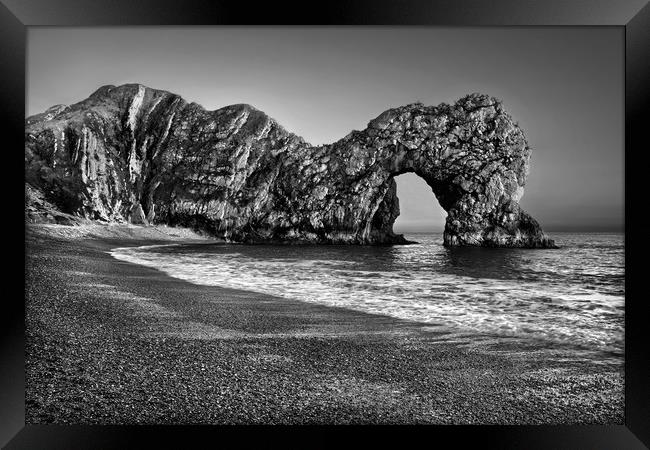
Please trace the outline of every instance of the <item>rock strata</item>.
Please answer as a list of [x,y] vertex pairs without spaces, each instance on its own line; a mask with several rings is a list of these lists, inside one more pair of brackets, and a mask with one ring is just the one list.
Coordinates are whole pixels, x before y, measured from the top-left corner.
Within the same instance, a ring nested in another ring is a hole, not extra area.
[[355,131],[331,145],[313,146],[286,130],[266,114],[246,104],[231,105],[211,112],[172,93],[134,84],[102,87],[79,104],[54,106],[43,113],[27,118],[25,131],[26,215],[35,218],[41,204],[51,205],[67,218],[80,217],[96,221],[189,226],[235,242],[370,244],[407,243],[402,235],[394,234],[392,226],[400,211],[394,176],[413,171],[425,180],[448,215],[444,235],[445,246],[554,247],[554,242],[545,235],[536,221],[518,206],[529,169],[530,150],[523,133],[497,99],[481,94],[471,94],[450,105],[427,106],[417,103],[388,110],[370,122],[364,131]]

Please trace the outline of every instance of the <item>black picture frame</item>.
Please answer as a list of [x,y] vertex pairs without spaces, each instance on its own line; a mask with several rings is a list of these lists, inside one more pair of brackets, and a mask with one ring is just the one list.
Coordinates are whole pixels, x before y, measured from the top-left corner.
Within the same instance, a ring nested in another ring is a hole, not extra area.
[[[643,184],[639,190],[633,185],[643,180],[648,150],[644,131],[648,126],[650,55],[650,6],[646,0],[607,1],[603,0],[500,0],[414,1],[366,0],[343,4],[334,3],[308,4],[182,0],[0,0],[0,123],[6,128],[2,135],[5,162],[3,170],[5,225],[10,225],[5,238],[16,246],[6,257],[5,274],[8,288],[4,289],[1,337],[0,444],[9,448],[130,448],[137,442],[166,447],[188,446],[187,442],[202,439],[215,445],[223,445],[227,437],[237,438],[240,447],[262,442],[266,446],[277,441],[286,446],[338,446],[340,431],[363,434],[366,444],[399,438],[402,446],[416,435],[432,445],[452,440],[455,448],[470,441],[491,448],[573,448],[606,449],[645,448],[650,445],[650,354],[647,343],[650,339],[643,289],[643,265],[633,264],[633,256],[642,259],[648,247],[643,228],[646,224],[643,215]],[[19,237],[24,235],[24,225],[18,218],[24,214],[24,204],[19,192],[24,138],[26,29],[32,26],[181,25],[403,25],[464,26],[611,26],[625,28],[625,206],[626,271],[625,424],[617,426],[460,426],[343,428],[303,427],[298,430],[281,427],[169,427],[24,425],[24,284],[24,267],[17,263],[25,253]]]

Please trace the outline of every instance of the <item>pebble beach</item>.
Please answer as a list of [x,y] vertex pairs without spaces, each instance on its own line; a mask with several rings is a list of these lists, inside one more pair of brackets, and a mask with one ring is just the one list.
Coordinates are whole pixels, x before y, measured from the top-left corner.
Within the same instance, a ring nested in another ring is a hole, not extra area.
[[163,227],[83,225],[79,226],[29,224],[26,229],[25,318],[26,424],[91,424],[622,424],[624,420],[624,365],[586,358],[563,359],[561,348],[530,339],[491,340],[489,336],[453,336],[427,324],[222,287],[197,285],[171,277],[155,269],[117,260],[108,254],[113,248],[209,239],[189,231]]

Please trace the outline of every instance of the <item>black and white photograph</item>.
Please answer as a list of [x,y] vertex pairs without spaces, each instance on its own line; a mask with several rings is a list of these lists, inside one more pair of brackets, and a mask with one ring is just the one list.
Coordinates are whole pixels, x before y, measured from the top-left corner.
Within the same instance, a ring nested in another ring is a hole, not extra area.
[[27,28],[24,131],[25,247],[25,423],[71,425],[263,424],[622,425],[625,421],[625,32],[619,27],[253,26],[63,27],[36,26]]

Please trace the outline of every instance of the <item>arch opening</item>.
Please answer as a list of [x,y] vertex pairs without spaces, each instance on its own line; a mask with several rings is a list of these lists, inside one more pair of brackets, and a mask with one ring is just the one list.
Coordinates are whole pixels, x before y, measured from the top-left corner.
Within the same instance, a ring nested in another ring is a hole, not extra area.
[[393,177],[397,187],[397,197],[399,201],[399,213],[393,225],[393,231],[397,234],[403,234],[408,240],[410,235],[426,233],[443,233],[447,214],[440,204],[431,186],[420,176],[413,172],[407,172]]

